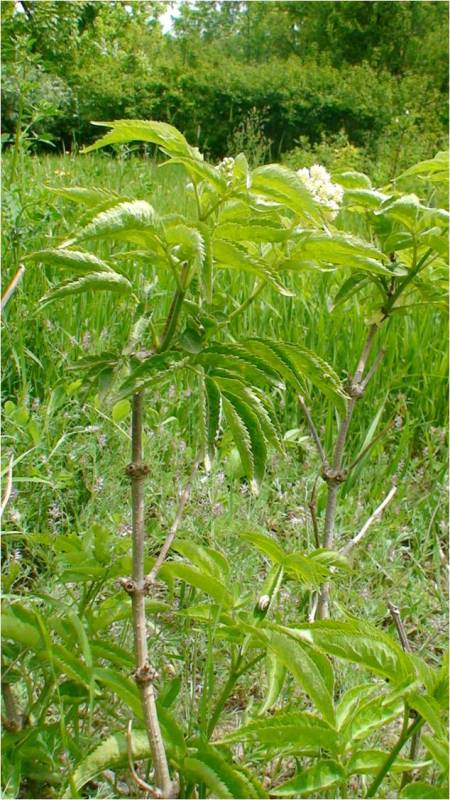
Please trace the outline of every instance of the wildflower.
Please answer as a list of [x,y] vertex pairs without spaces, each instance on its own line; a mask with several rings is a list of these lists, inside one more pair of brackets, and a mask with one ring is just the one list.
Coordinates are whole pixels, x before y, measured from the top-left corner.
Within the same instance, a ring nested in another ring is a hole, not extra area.
[[88,348],[92,340],[91,332],[87,331],[83,334],[82,341],[82,347],[86,349],[87,348]]
[[9,511],[9,515],[11,520],[14,524],[19,525],[21,520],[21,514],[18,509],[12,509]]
[[35,397],[32,402],[31,407],[33,411],[37,411],[39,409],[41,402],[40,398],[36,397]]
[[84,432],[89,433],[93,433],[98,431],[99,430],[99,426],[97,425],[90,425],[85,427]]
[[75,347],[78,346],[78,341],[76,337],[71,335],[69,338],[71,345]]
[[94,483],[93,490],[95,492],[99,492],[103,490],[104,486],[104,478],[102,477],[97,477]]
[[49,507],[48,511],[48,515],[51,519],[55,521],[60,519],[62,514],[60,506],[56,503],[54,503]]
[[223,514],[224,512],[224,507],[222,503],[215,503],[212,508],[212,512],[213,514],[218,516]]
[[336,217],[343,199],[344,191],[341,185],[331,182],[331,177],[327,170],[321,165],[316,164],[308,168],[304,168],[297,171],[297,173],[315,201],[326,208],[332,220]]
[[54,326],[53,322],[49,319],[45,319],[44,321],[44,325],[49,331],[53,329],[54,327]]
[[402,427],[403,423],[403,419],[401,415],[397,415],[394,420],[394,426],[396,429],[400,429]]
[[103,448],[104,447],[107,445],[107,441],[108,441],[106,434],[102,433],[101,433],[98,438],[98,441],[99,447]]
[[224,158],[219,164],[218,169],[219,173],[224,177],[226,181],[226,185],[229,186],[232,184],[234,169],[234,165],[235,161],[233,157]]

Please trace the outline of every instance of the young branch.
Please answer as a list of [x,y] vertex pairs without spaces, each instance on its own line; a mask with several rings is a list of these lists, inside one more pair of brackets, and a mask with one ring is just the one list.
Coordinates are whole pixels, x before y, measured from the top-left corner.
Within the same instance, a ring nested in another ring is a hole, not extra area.
[[[404,627],[399,608],[392,603],[388,601],[388,607],[394,622],[402,647],[405,652],[413,652]],[[414,761],[417,757],[420,740],[420,728],[414,732],[411,739],[410,754],[409,753],[410,760]],[[407,770],[402,775],[400,789],[403,789],[404,786],[412,780],[412,772]],[[405,701],[405,715],[409,716],[409,708],[407,703]]]
[[149,741],[155,773],[155,783],[164,798],[171,798],[173,794],[173,786],[169,773],[167,760],[156,708],[156,700],[153,682],[158,676],[149,661],[148,654],[145,607],[144,564],[144,541],[145,537],[144,516],[144,482],[149,470],[143,462],[142,434],[143,430],[143,406],[144,392],[140,391],[134,395],[132,411],[132,461],[126,471],[131,480],[132,509],[133,574],[131,579],[122,578],[121,583],[124,589],[131,595],[136,661],[135,679],[140,692],[146,729]]
[[186,504],[190,496],[193,480],[198,469],[200,460],[196,460],[188,480],[182,493],[179,498],[178,507],[174,521],[162,546],[159,554],[150,572],[145,578],[145,584],[146,588],[152,586],[155,582],[158,573],[167,555],[174,540],[181,522]]
[[5,291],[1,299],[1,305],[0,310],[2,311],[8,302],[14,292],[18,286],[26,270],[24,265],[20,265],[18,270],[13,278],[11,282]]
[[1,691],[6,713],[6,718],[2,720],[5,729],[13,732],[17,732],[21,730],[23,723],[22,717],[17,708],[17,702],[11,687],[10,683],[1,681]]
[[[357,400],[363,395],[364,389],[361,384],[367,363],[378,328],[377,324],[372,324],[368,330],[361,354],[359,358],[354,376],[349,382],[348,391],[349,397],[347,404],[346,413],[341,423],[334,450],[332,468],[324,468],[323,475],[328,485],[328,493],[325,517],[323,543],[325,548],[332,549],[334,542],[335,523],[337,503],[337,496],[339,485],[346,479],[343,470],[343,464],[344,452],[348,433]],[[323,585],[320,595],[317,610],[318,617],[322,619],[329,617],[329,582]]]
[[4,494],[1,502],[0,511],[0,520],[8,504],[11,494],[13,486],[13,472],[12,474],[13,467],[14,457],[15,456],[11,455],[10,460],[8,464],[7,471],[7,481]]
[[320,536],[317,515],[316,490],[317,486],[317,480],[316,478],[308,505],[308,507],[310,512],[314,535],[315,545],[318,550],[320,547]]
[[139,789],[149,794],[154,798],[161,798],[162,796],[160,790],[153,787],[147,783],[147,782],[140,778],[135,769],[133,761],[132,744],[132,720],[130,719],[128,723],[127,732],[127,747],[128,763],[132,777]]
[[306,419],[312,438],[315,444],[323,466],[324,468],[327,464],[327,459],[322,445],[316,428],[312,419],[311,413],[304,400],[303,396],[299,395],[298,400]]
[[373,523],[380,518],[384,510],[394,496],[397,490],[397,486],[394,485],[380,504],[371,515],[358,533],[343,547],[339,551],[341,555],[348,556],[353,549],[363,538]]

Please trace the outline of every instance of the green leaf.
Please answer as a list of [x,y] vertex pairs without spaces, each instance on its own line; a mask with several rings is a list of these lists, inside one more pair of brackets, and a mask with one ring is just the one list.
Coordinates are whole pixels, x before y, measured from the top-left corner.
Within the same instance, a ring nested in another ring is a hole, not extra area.
[[277,656],[274,651],[268,650],[266,657],[266,666],[267,688],[264,694],[264,700],[257,710],[258,715],[263,715],[276,703],[281,693],[284,683],[287,670],[285,666]]
[[319,792],[345,779],[345,773],[342,767],[334,761],[328,760],[321,760],[320,762],[298,773],[290,780],[276,787],[271,789],[271,795],[278,797],[294,797],[313,792]]
[[338,703],[336,709],[336,719],[339,730],[349,718],[364,702],[372,696],[374,692],[379,691],[379,684],[373,684],[363,683],[350,688],[343,694]]
[[322,564],[311,556],[306,556],[301,553],[296,552],[288,555],[284,562],[287,573],[296,578],[310,587],[315,588],[319,586],[329,576],[329,570],[326,565]]
[[165,238],[171,249],[172,254],[175,255],[179,262],[186,261],[200,271],[205,259],[205,243],[203,237],[197,229],[184,224],[165,225]]
[[371,189],[371,182],[367,175],[363,173],[355,171],[344,171],[344,172],[333,173],[333,178],[346,189]]
[[316,205],[310,193],[296,173],[288,168],[275,164],[271,164],[254,169],[251,175],[251,194],[261,195],[286,207],[301,216],[308,216],[317,220],[320,216]]
[[129,120],[119,120],[111,122],[92,122],[92,124],[113,129],[89,147],[82,149],[84,154],[111,144],[122,144],[134,141],[150,142],[156,144],[166,153],[172,156],[178,156],[197,159],[201,158],[197,149],[189,146],[184,136],[174,127],[166,123],[155,121]]
[[297,243],[290,254],[290,262],[299,261],[299,268],[302,261],[325,262],[333,265],[346,267],[374,273],[390,274],[388,269],[383,265],[387,258],[382,252],[369,243],[352,235],[343,233],[330,233],[323,231],[301,231],[297,235]]
[[318,750],[323,749],[334,753],[337,747],[336,732],[322,719],[307,712],[293,712],[284,710],[273,714],[269,719],[253,721],[224,736],[221,741],[228,743],[239,741],[249,741],[280,748],[286,747],[293,748],[304,747]]
[[50,191],[57,195],[76,203],[84,205],[90,208],[94,208],[98,210],[103,210],[107,208],[129,199],[127,197],[106,189],[95,187],[45,187]]
[[221,405],[221,398],[220,393],[215,383],[206,375],[203,379],[203,392],[201,413],[201,417],[204,426],[205,454],[204,456],[206,469],[209,471],[214,457],[215,449],[220,427]]
[[[97,747],[78,765],[73,774],[73,779],[77,790],[81,789],[85,784],[94,779],[106,769],[113,769],[126,766],[128,762],[127,749],[127,738],[125,734],[117,733],[110,736]],[[145,730],[133,730],[132,735],[132,750],[134,760],[148,759],[151,755],[147,734]],[[73,797],[70,791],[63,796],[67,798]]]
[[89,252],[79,251],[61,248],[55,248],[38,251],[27,257],[31,260],[69,269],[75,273],[82,274],[97,272],[113,272],[112,268],[104,261]]
[[425,160],[418,163],[399,175],[396,180],[399,180],[407,177],[416,175],[424,177],[439,177],[444,181],[448,181],[449,169],[449,150],[438,152],[434,158]]
[[190,177],[193,183],[197,183],[197,179],[207,182],[213,186],[216,191],[222,195],[225,193],[227,187],[225,178],[219,173],[217,169],[208,163],[197,158],[187,158],[175,157],[160,165],[162,167],[174,164],[182,165]]
[[326,653],[361,665],[374,672],[390,679],[395,685],[409,677],[413,678],[415,672],[412,663],[396,642],[389,636],[365,621],[352,620],[343,622],[339,621],[319,621],[287,629],[286,632],[302,641],[314,645]]
[[156,354],[149,357],[132,369],[128,378],[121,384],[116,397],[117,400],[121,400],[133,394],[137,391],[148,386],[159,382],[171,376],[174,371],[183,367],[188,363],[189,358],[183,356],[183,352],[169,351],[161,354]]
[[449,793],[449,784],[431,784],[420,781],[415,781],[415,782],[407,784],[400,793],[400,798],[409,798],[417,800],[441,800],[447,800]]
[[127,400],[122,400],[116,403],[115,403],[112,409],[112,419],[116,424],[124,420],[129,414],[131,409],[131,403]]
[[270,558],[272,562],[279,564],[283,564],[286,557],[286,553],[278,543],[271,537],[257,531],[244,531],[239,534],[243,539],[251,544],[264,554]]
[[252,781],[248,780],[244,774],[227,761],[215,747],[202,744],[194,755],[184,759],[183,770],[194,781],[206,784],[213,797],[228,798],[253,798],[266,796],[262,791],[262,787],[259,787],[260,791],[256,791]]
[[386,702],[382,702],[383,698],[376,696],[365,701],[358,705],[348,717],[340,729],[340,738],[343,748],[353,746],[355,742],[365,739],[374,732],[384,727],[402,714],[405,705],[400,697],[390,703]]
[[440,739],[435,736],[431,736],[427,734],[422,734],[422,740],[426,748],[436,763],[439,765],[447,776],[449,769],[448,737],[445,732],[444,735]]
[[144,247],[150,242],[155,242],[155,234],[161,231],[161,220],[153,208],[147,201],[135,200],[130,202],[124,202],[96,215],[91,222],[75,235],[70,244],[79,242],[88,239],[115,239],[135,243]]
[[186,558],[187,558],[201,570],[205,571],[210,575],[220,580],[226,580],[229,574],[230,568],[229,564],[225,557],[219,552],[208,547],[204,547],[191,541],[183,540],[176,540],[172,546],[172,548]]
[[329,680],[331,675],[331,684],[334,682],[330,665],[321,654],[315,654],[312,648],[301,644],[290,637],[273,630],[269,632],[264,629],[263,633],[268,646],[309,696],[324,718],[331,726],[335,726],[335,717],[332,690]]
[[255,223],[251,222],[246,224],[242,224],[235,222],[225,222],[217,226],[214,231],[214,235],[220,239],[235,241],[262,242],[278,242],[285,241],[291,236],[291,232],[287,229],[281,226],[275,227],[274,224],[261,224],[260,221]]
[[139,719],[143,719],[143,711],[138,691],[135,684],[129,679],[125,677],[115,670],[107,668],[96,667],[94,670],[94,676],[97,682],[107,687],[114,692]]
[[[347,774],[370,774],[378,771],[383,765],[389,755],[389,751],[377,750],[364,750],[355,752],[350,759],[347,765],[346,770]],[[431,761],[415,761],[408,759],[397,757],[395,761],[390,768],[390,772],[401,772],[414,769],[421,769],[430,766]]]
[[166,566],[171,575],[180,579],[211,596],[221,605],[229,606],[233,604],[233,598],[226,586],[214,576],[206,574],[200,569],[178,562],[169,562]]
[[254,256],[250,256],[243,246],[220,239],[215,238],[213,242],[212,249],[216,268],[236,269],[256,275],[267,280],[277,291],[286,296],[292,296],[292,292],[289,291],[282,286],[274,273],[269,269],[264,261]]
[[269,367],[275,370],[297,391],[304,393],[303,379],[307,379],[328,397],[342,410],[345,402],[345,394],[338,376],[330,366],[316,354],[302,346],[266,339],[253,338],[246,340],[242,343],[245,347],[267,363]]
[[438,738],[445,738],[445,727],[443,717],[443,710],[435,698],[422,695],[417,692],[411,692],[407,694],[408,704],[418,712],[423,717],[434,732]]
[[267,449],[264,435],[257,415],[250,405],[230,393],[222,392],[224,416],[231,430],[232,435],[239,452],[246,475],[250,481],[252,489],[256,492],[264,474],[267,455]]
[[75,280],[69,280],[60,284],[43,296],[39,301],[41,308],[61,298],[71,295],[83,293],[90,290],[95,291],[109,291],[119,293],[125,293],[131,291],[132,286],[128,279],[118,273],[112,272],[101,272],[97,273],[91,273],[83,275]]

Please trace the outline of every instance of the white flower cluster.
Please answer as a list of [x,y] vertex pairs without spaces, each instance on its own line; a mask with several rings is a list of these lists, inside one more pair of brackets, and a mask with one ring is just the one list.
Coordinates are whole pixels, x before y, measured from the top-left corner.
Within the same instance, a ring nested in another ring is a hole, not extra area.
[[309,168],[304,168],[297,171],[297,173],[306,187],[312,195],[315,201],[324,206],[329,210],[331,220],[336,217],[343,199],[344,191],[341,185],[331,182],[331,177],[325,167],[315,164]]
[[221,174],[226,180],[227,186],[231,185],[233,178],[234,166],[235,162],[234,158],[230,157],[226,157],[218,164],[218,169]]

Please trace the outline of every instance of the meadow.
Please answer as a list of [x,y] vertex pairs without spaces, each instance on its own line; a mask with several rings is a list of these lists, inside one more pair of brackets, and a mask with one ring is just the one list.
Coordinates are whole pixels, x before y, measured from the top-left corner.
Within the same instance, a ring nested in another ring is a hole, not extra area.
[[[121,348],[129,335],[132,310],[127,299],[118,303],[107,293],[88,293],[40,308],[39,300],[59,276],[56,267],[23,261],[30,253],[61,245],[90,215],[53,190],[69,186],[87,186],[150,202],[160,214],[192,215],[195,202],[181,165],[160,166],[155,157],[123,148],[114,157],[104,153],[21,156],[16,165],[10,152],[5,155],[3,199],[3,270],[5,287],[23,262],[27,272],[3,314],[3,477],[12,458],[13,489],[3,520],[3,591],[16,634],[5,634],[3,679],[26,717],[17,728],[6,724],[3,768],[5,797],[138,797],[122,751],[77,784],[75,769],[109,734],[124,732],[130,711],[139,715],[128,677],[134,664],[129,603],[114,586],[129,560],[131,509],[124,469],[130,454],[130,415],[96,390],[87,393],[74,364],[80,358]],[[447,317],[440,305],[418,305],[407,315],[393,315],[382,331],[383,360],[354,415],[346,458],[359,463],[340,491],[336,549],[356,533],[395,483],[398,492],[333,585],[333,618],[357,619],[399,638],[389,604],[400,607],[411,651],[438,670],[446,643],[446,447]],[[227,586],[234,588],[237,609],[254,605],[268,572],[268,559],[242,537],[243,532],[265,532],[289,551],[309,553],[316,547],[314,515],[321,521],[325,513],[326,483],[316,481],[322,467],[294,389],[275,390],[272,398],[281,429],[282,453],[271,447],[259,495],[253,496],[237,444],[225,429],[211,471],[197,472],[177,538],[216,551],[226,559]],[[261,657],[231,688],[220,709],[220,690],[227,679],[234,632],[220,631],[221,607],[205,605],[202,587],[168,578],[146,602],[153,663],[161,676],[160,708],[172,711],[187,740],[204,731],[209,708],[218,708],[217,740],[256,717],[271,685],[267,659]],[[302,345],[322,357],[343,381],[353,372],[365,338],[370,315],[364,295],[336,304],[343,280],[341,271],[323,267],[291,273],[285,284],[293,296],[281,296],[270,285],[228,327],[230,341],[256,336]],[[177,496],[191,470],[198,434],[191,389],[175,375],[147,393],[145,456],[151,470],[146,488],[146,557],[156,556],[177,511]],[[257,747],[237,754],[271,796],[287,796],[275,792],[311,754],[281,756]],[[141,271],[159,321],[169,309],[170,275],[148,269],[139,255],[127,255],[127,244],[118,243],[127,275]],[[286,626],[309,618],[312,585],[288,582],[279,589],[272,614]],[[253,287],[254,276],[225,270],[217,280],[229,314],[244,301]],[[311,412],[325,449],[331,451],[338,412],[321,393],[311,391]],[[354,778],[321,784],[316,797],[364,797],[376,767],[365,767]],[[372,752],[393,748],[403,719],[387,714],[383,726],[367,723],[365,734]],[[198,779],[196,790],[188,771],[183,786],[186,797],[239,797],[238,790]],[[271,709],[307,703],[303,688],[289,675],[279,688]],[[361,683],[361,673],[344,660],[336,667],[335,690],[337,696]],[[428,750],[420,752],[421,780],[440,783]],[[393,770],[377,797],[399,797],[399,773]],[[341,226],[359,235],[356,220],[342,211]],[[110,244],[99,242],[94,250],[99,259],[110,257]],[[33,650],[30,628],[43,638],[43,649]],[[313,783],[296,796],[314,791]]]

